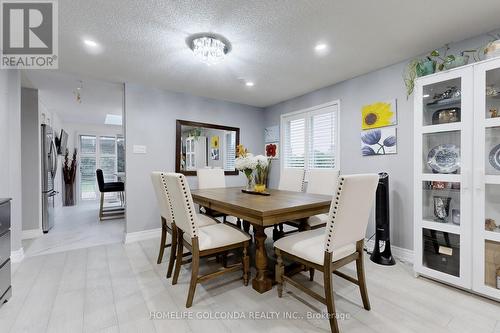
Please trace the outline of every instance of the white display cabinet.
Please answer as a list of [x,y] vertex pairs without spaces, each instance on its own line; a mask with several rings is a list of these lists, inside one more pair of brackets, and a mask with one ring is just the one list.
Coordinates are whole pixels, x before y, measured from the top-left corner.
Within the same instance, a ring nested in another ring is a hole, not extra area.
[[415,254],[414,271],[418,274],[482,294],[500,301],[500,287],[497,275],[500,271],[500,59],[497,58],[420,78],[416,80],[414,105],[415,133],[414,147],[415,153],[414,244]]

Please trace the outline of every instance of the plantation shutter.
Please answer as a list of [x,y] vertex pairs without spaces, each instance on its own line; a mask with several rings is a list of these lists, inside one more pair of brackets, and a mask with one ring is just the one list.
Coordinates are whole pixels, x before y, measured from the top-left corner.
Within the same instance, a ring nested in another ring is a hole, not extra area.
[[285,168],[304,168],[305,166],[306,130],[306,118],[300,118],[294,119],[286,120],[285,125],[285,138],[284,161]]
[[225,141],[226,142],[225,147],[226,149],[224,159],[224,169],[226,170],[233,171],[235,170],[236,146],[236,132],[232,131],[228,132],[226,132],[226,136]]
[[283,132],[282,152],[283,164],[283,168],[295,168],[312,169],[316,168],[333,169],[339,169],[337,152],[338,150],[338,105],[329,105],[329,106],[290,115],[283,115],[281,124]]
[[335,151],[336,125],[335,127],[336,119],[336,111],[328,109],[329,110],[322,110],[322,112],[318,114],[312,114],[310,118],[309,145],[309,154],[308,169],[317,168],[326,168],[333,169],[335,166]]

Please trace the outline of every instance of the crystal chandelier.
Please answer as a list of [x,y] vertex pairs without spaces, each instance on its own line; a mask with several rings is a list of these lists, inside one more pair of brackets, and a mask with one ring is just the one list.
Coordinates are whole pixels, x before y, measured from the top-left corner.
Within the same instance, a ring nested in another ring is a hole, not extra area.
[[218,63],[223,60],[225,56],[230,50],[230,45],[228,41],[221,37],[213,35],[199,35],[191,37],[189,45],[195,56],[199,59],[204,63],[208,65],[213,65]]

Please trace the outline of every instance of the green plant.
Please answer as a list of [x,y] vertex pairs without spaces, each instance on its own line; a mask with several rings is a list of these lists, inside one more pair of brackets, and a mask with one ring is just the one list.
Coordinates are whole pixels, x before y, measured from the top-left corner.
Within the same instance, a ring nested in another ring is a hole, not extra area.
[[453,55],[449,55],[447,54],[449,50],[450,49],[448,45],[445,45],[444,53],[442,56],[440,53],[437,49],[432,51],[428,57],[427,58],[429,59],[436,58],[438,63],[437,65],[437,69],[441,72],[444,68],[445,64],[449,64],[455,60],[455,56]]
[[422,61],[418,59],[415,59],[409,62],[403,75],[403,79],[406,87],[407,97],[407,98],[413,93],[415,85],[415,80],[417,76],[417,65]]

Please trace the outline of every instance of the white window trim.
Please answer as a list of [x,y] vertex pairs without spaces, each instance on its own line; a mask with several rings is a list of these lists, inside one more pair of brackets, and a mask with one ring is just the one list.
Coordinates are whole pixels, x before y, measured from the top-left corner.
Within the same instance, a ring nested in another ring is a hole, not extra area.
[[[328,107],[335,106],[337,107],[336,123],[335,160],[335,166],[332,170],[336,171],[340,171],[340,121],[341,117],[340,106],[340,100],[334,100],[329,102],[321,104],[311,107],[286,113],[280,115],[280,149],[282,153],[280,155],[280,171],[284,171],[285,167],[284,148],[285,142],[284,123],[285,119],[288,120],[296,118],[301,118],[302,114],[307,113],[312,113]],[[308,154],[308,148],[305,151],[304,161],[307,161],[309,157]]]

